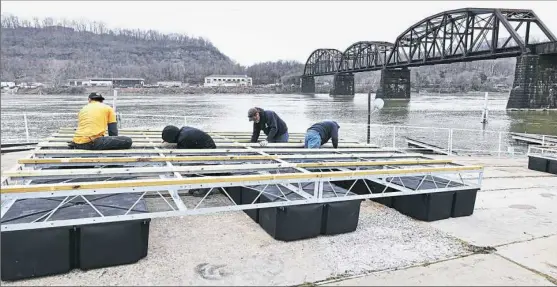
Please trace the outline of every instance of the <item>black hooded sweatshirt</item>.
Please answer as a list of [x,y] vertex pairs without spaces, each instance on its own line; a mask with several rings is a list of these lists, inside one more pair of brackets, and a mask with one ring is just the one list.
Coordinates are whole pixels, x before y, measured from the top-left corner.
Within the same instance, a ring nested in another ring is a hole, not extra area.
[[323,145],[329,141],[329,139],[332,139],[332,143],[334,148],[338,148],[338,129],[341,127],[334,121],[324,121],[322,122],[316,123],[309,128],[308,130],[312,130],[316,131],[320,134],[321,140],[321,145]]
[[216,146],[212,138],[208,134],[201,130],[191,127],[185,126],[181,128],[179,133],[177,137],[177,148],[186,149],[216,149]]
[[259,111],[260,119],[259,123],[254,122],[253,129],[253,133],[251,138],[251,142],[254,143],[258,140],[261,131],[262,129],[267,136],[267,142],[275,142],[275,138],[276,138],[286,133],[288,130],[286,123],[273,111],[260,109]]

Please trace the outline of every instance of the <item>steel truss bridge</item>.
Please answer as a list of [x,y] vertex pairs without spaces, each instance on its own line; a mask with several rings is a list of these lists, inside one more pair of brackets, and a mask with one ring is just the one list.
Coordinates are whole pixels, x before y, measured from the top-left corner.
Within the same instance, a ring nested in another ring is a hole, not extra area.
[[[546,54],[557,54],[557,39],[553,34],[532,10],[515,9],[465,8],[456,10],[447,11],[434,15],[422,20],[409,28],[397,37],[394,43],[378,41],[363,41],[352,44],[343,52],[336,49],[317,49],[310,55],[306,62],[303,75],[305,77],[330,75],[412,67],[419,66],[492,59],[518,56],[529,53]],[[533,43],[530,33],[533,26],[538,27],[547,39],[543,42]]]

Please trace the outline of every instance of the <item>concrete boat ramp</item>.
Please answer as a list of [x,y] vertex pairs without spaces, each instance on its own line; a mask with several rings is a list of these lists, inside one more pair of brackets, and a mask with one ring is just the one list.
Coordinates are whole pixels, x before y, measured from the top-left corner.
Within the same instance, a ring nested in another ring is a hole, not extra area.
[[[557,286],[557,176],[527,169],[527,157],[516,159],[477,157],[434,156],[440,159],[450,159],[462,164],[480,164],[485,166],[484,180],[476,201],[475,211],[472,216],[448,219],[430,223],[414,220],[392,209],[368,200],[362,203],[358,228],[355,232],[292,242],[277,241],[265,233],[243,211],[194,216],[152,219],[148,256],[135,264],[84,271],[76,270],[64,275],[1,283],[5,286],[70,285],[262,285],[457,285],[528,285]],[[2,155],[2,170],[10,169],[25,152]]]

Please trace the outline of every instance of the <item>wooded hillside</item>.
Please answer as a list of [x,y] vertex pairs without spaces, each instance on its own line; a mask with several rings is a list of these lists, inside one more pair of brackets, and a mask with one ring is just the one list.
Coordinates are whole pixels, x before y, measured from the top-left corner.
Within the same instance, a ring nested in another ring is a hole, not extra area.
[[[107,29],[105,24],[96,22],[60,20],[50,18],[26,20],[12,15],[2,15],[0,45],[2,64],[2,81],[33,82],[51,83],[56,85],[65,83],[68,78],[99,77],[142,77],[149,83],[160,81],[180,81],[192,84],[201,84],[204,77],[213,74],[246,74],[253,77],[253,84],[270,84],[282,81],[289,85],[299,83],[299,78],[294,76],[303,74],[304,63],[292,61],[265,62],[246,67],[238,64],[221,52],[207,39],[175,34],[164,34],[151,30]],[[508,88],[512,85],[515,59],[505,59],[420,67],[411,69],[411,80],[413,89],[436,89],[456,91],[489,90],[503,86]],[[380,72],[355,74],[357,89],[374,90],[379,86]],[[332,85],[332,77],[316,78],[317,82],[328,82]]]
[[174,80],[190,83],[202,83],[204,77],[213,74],[247,74],[254,77],[254,83],[262,84],[275,83],[281,75],[302,69],[300,63],[279,61],[263,63],[248,67],[241,66],[219,51],[209,40],[176,34],[162,34],[156,31],[118,29],[110,30],[103,23],[79,21],[55,20],[51,18],[26,20],[10,15],[1,15],[1,36],[2,80],[25,82],[34,81],[58,84],[64,83],[68,78],[95,77],[138,77],[145,78],[147,82],[166,81]]

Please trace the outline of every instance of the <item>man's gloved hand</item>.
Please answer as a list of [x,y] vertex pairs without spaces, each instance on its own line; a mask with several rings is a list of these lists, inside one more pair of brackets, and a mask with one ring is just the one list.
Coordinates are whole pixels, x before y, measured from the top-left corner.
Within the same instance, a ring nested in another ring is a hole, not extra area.
[[267,146],[268,142],[269,141],[265,140],[260,142],[260,146],[265,147],[263,146]]

